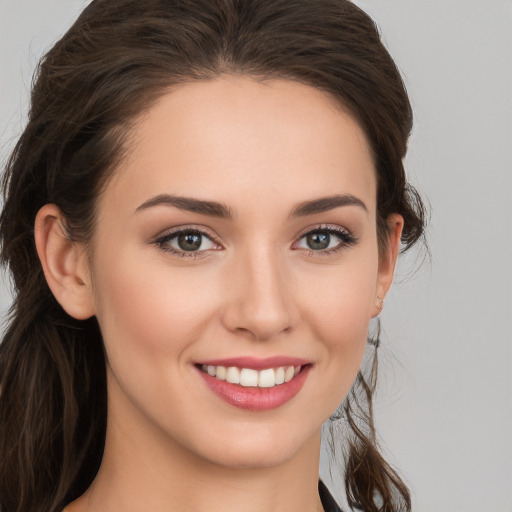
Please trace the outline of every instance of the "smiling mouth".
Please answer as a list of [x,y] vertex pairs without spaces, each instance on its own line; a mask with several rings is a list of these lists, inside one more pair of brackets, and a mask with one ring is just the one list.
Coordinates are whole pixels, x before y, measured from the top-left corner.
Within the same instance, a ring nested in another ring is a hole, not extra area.
[[250,368],[242,368],[234,366],[224,366],[204,365],[197,365],[201,371],[220,381],[225,381],[231,384],[237,384],[244,387],[272,388],[291,381],[299,374],[304,367],[310,365],[296,366],[282,366],[258,370]]

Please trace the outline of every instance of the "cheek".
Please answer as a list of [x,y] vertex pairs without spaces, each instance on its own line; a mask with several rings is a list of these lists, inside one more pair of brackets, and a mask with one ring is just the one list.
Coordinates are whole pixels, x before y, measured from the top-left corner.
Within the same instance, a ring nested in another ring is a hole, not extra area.
[[329,339],[336,335],[351,338],[350,333],[366,332],[373,309],[377,278],[378,261],[372,250],[369,254],[361,253],[354,253],[342,263],[316,271],[303,282],[301,294],[306,300],[304,310],[305,315],[311,315],[311,320],[321,332],[325,333],[325,338]]
[[327,269],[326,276],[316,275],[316,279],[309,279],[302,295],[310,299],[304,302],[303,313],[314,332],[313,336],[326,362],[324,370],[336,392],[332,402],[334,409],[343,400],[358,372],[366,348],[369,324],[373,310],[377,275],[377,258],[372,254],[363,255],[335,268]]
[[97,290],[95,298],[97,309],[97,315],[110,361],[115,355],[127,359],[136,359],[136,365],[142,360],[161,360],[162,356],[171,355],[175,358],[193,342],[204,328],[217,300],[213,291],[204,286],[204,280],[198,276],[191,279],[192,274],[167,267],[159,262],[152,262],[146,258],[136,258],[137,252],[131,251],[135,256],[128,254],[123,258],[121,254],[114,262],[102,266],[96,277],[101,284]]

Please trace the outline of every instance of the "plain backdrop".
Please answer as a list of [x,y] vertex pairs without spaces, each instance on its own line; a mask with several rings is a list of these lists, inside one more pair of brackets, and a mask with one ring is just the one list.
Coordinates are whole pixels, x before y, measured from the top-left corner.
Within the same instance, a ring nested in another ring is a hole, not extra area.
[[[512,0],[357,0],[357,4],[374,17],[382,32],[384,41],[399,66],[411,97],[416,120],[406,164],[411,182],[430,200],[432,213],[428,236],[432,257],[417,270],[423,256],[417,252],[403,257],[382,315],[383,329],[379,390],[376,402],[377,425],[383,448],[411,486],[416,512],[512,512],[512,97]],[[0,159],[4,161],[24,123],[31,78],[37,59],[69,26],[85,4],[85,0],[0,0]],[[5,277],[0,289],[0,308],[5,313],[11,299]],[[321,472],[329,479],[324,460]]]

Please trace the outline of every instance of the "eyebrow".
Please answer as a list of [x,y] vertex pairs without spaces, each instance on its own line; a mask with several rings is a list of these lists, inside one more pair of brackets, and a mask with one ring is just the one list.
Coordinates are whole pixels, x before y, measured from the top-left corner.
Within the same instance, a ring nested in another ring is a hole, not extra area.
[[[225,219],[233,219],[234,215],[230,207],[224,204],[218,202],[165,194],[161,194],[147,200],[136,209],[137,212],[161,205],[174,207],[182,210]],[[291,217],[301,217],[324,212],[340,207],[347,206],[356,206],[362,208],[365,212],[369,211],[363,201],[356,197],[350,194],[344,194],[325,197],[309,201],[299,203],[291,212]]]
[[184,197],[166,194],[160,194],[146,201],[138,207],[137,206],[136,212],[160,205],[172,206],[179,209],[210,216],[229,219],[233,218],[232,210],[227,206],[218,202],[195,199],[195,198]]
[[356,206],[362,208],[364,211],[369,212],[364,202],[355,196],[348,194],[344,194],[342,195],[334,195],[300,203],[293,210],[290,217],[299,217],[311,215],[328,211],[339,207],[348,206]]

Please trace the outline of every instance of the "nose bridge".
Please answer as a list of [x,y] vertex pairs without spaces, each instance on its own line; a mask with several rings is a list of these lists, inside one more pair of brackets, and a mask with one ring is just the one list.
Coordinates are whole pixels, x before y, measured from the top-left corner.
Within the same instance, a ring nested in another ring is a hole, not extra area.
[[233,292],[226,313],[227,322],[230,329],[249,332],[257,339],[267,339],[293,327],[297,316],[292,298],[286,266],[275,246],[268,244],[260,244],[257,248],[249,247],[238,256],[235,270],[232,275]]

